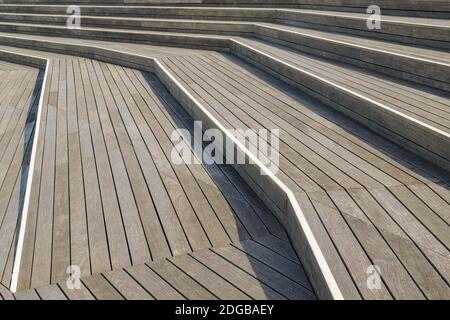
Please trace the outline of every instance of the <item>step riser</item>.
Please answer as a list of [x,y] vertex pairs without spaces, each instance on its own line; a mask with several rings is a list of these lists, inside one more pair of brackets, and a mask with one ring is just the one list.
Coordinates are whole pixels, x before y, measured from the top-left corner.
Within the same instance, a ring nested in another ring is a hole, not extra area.
[[340,89],[295,68],[261,54],[247,47],[233,43],[232,52],[241,58],[264,70],[279,79],[314,97],[329,106],[346,115],[390,140],[423,157],[441,167],[450,171],[450,139],[446,136],[381,107],[376,104]]

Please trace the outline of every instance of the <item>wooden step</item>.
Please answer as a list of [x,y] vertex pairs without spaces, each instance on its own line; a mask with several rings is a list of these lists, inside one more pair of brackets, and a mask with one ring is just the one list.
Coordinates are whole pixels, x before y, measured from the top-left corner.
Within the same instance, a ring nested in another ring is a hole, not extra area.
[[[407,46],[379,40],[370,40],[360,37],[267,23],[257,23],[253,24],[234,22],[220,22],[218,28],[226,27],[231,34],[248,34],[253,28],[253,36],[290,47],[294,49],[362,67],[443,90],[450,91],[450,54],[440,51],[411,46]],[[94,23],[107,24],[102,27],[83,27],[79,29],[71,29],[39,20],[43,19],[33,15],[24,18],[36,18],[38,24],[0,22],[0,31],[30,33],[48,35],[59,35],[88,38],[103,39],[114,39],[120,41],[129,41],[213,49],[227,49],[228,38],[191,34],[187,33],[193,30],[200,33],[207,28],[209,32],[215,33],[224,31],[214,31],[213,22],[180,23],[172,20],[154,20],[142,21],[138,19],[126,20],[118,18],[90,17],[85,19]],[[162,29],[168,31],[141,31],[141,25],[151,29]],[[131,30],[123,30],[125,21],[135,28]],[[65,20],[64,16],[54,16],[61,24]],[[179,25],[188,28],[185,33],[180,32]]]
[[[377,74],[371,73],[361,69],[313,57],[265,42],[242,38],[238,38],[232,42],[231,49],[233,53],[262,68],[289,84],[293,85],[352,118],[375,130],[389,139],[419,154],[427,159],[448,170],[450,156],[448,152],[449,148],[442,148],[449,144],[449,133],[445,117],[449,97],[439,92],[433,92],[424,87],[416,86]],[[187,39],[205,43],[203,36],[184,36],[178,33],[175,38],[183,41]],[[164,40],[172,37],[168,34],[147,32],[146,34],[156,35]],[[224,38],[205,38],[213,42],[219,39],[225,47],[228,41]],[[7,43],[13,43],[21,40],[13,38],[7,38]],[[427,103],[433,110],[422,107],[421,103]],[[113,31],[116,36],[127,32]],[[361,83],[370,83],[371,87],[361,86]],[[98,29],[93,33],[98,36]],[[328,70],[335,70],[331,74]]]

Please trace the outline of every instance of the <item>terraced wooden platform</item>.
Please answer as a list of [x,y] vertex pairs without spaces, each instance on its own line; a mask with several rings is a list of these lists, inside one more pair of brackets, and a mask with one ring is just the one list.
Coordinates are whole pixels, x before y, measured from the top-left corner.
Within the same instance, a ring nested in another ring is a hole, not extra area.
[[[351,0],[354,10],[333,0],[324,0],[323,8],[311,7],[304,1],[293,0],[277,7],[269,1],[250,1],[249,6],[264,3],[268,8],[235,8],[233,0],[189,6],[131,6],[112,1],[113,6],[89,5],[82,29],[70,31],[63,26],[65,6],[43,6],[0,5],[0,50],[5,50],[9,59],[17,53],[49,59],[35,159],[31,179],[24,184],[30,188],[19,261],[11,246],[2,253],[7,272],[3,274],[0,297],[6,299],[223,299],[236,298],[311,299],[315,298],[380,299],[450,299],[450,174],[449,85],[448,22],[436,18],[447,16],[445,4],[437,3],[434,9],[422,2],[415,2],[416,14],[424,18],[382,16],[383,31],[365,31],[364,0]],[[258,173],[261,165],[175,165],[170,161],[171,133],[175,128],[192,128],[194,119],[227,133],[229,129],[281,129],[279,170],[277,175],[265,177]],[[82,290],[68,290],[65,282],[70,263],[82,267]],[[12,245],[21,214],[19,196],[17,215],[10,211],[5,236]],[[380,267],[382,287],[374,289],[367,286],[370,266]],[[395,4],[382,2],[387,12],[408,15],[407,0]],[[17,293],[8,292],[14,260],[18,271]],[[9,72],[16,67],[15,63],[0,63],[0,72]],[[15,78],[6,78],[0,90],[10,88]],[[26,152],[31,153],[30,135]],[[26,68],[29,76],[37,69]]]

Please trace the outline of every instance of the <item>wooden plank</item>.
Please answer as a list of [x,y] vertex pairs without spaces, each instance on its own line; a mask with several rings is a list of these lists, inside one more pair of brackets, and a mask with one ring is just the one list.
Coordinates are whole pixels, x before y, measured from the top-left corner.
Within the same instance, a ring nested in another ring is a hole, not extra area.
[[264,264],[258,260],[244,253],[236,248],[231,246],[217,248],[211,249],[216,253],[222,257],[254,277],[256,279],[289,299],[310,299],[314,298],[314,294],[310,291]]
[[191,254],[195,259],[200,262],[212,271],[216,273],[221,277],[245,293],[253,299],[261,300],[264,299],[274,299],[278,300],[286,298],[268,286],[260,282],[229,262],[225,260],[211,251],[206,250],[202,250]]
[[[120,215],[114,189],[108,160],[97,112],[93,89],[86,64],[86,60],[80,59],[74,62],[74,73],[76,85],[78,110],[78,121],[85,193],[87,217],[91,273],[97,273],[111,268],[112,259],[116,263],[116,255],[126,250],[126,243],[119,219]],[[107,238],[107,232],[115,233],[115,237]]]
[[349,195],[343,191],[329,191],[328,193],[336,205],[342,213],[345,219],[367,253],[373,264],[380,268],[382,279],[394,297],[398,298],[415,299],[424,299],[423,294],[389,246],[376,228],[372,224]]
[[122,295],[101,275],[94,275],[81,279],[83,283],[95,297],[99,300],[122,300],[124,299]]
[[280,273],[300,284],[306,288],[312,291],[309,281],[300,264],[291,261],[287,259],[275,252],[263,246],[252,240],[248,240],[237,244],[232,244],[237,248],[247,254],[261,261]]
[[[244,207],[245,201],[236,201],[240,198],[234,191],[216,165],[208,165],[198,166],[187,166],[195,177],[205,196],[208,200],[229,237],[234,241],[238,241],[250,237],[239,219],[236,219],[234,212],[241,210],[251,210],[247,207]],[[160,122],[165,117],[173,123],[173,129],[188,128],[192,135],[193,125],[193,121],[174,100],[160,82],[153,77],[147,81],[147,74],[145,79],[139,72],[135,72],[136,77],[140,80],[142,84],[150,94],[149,98],[157,102],[159,98],[165,102],[167,107],[158,106],[163,115],[158,114],[157,118]],[[171,131],[166,131],[167,135],[171,134]],[[154,87],[155,93],[151,92]],[[153,95],[159,95],[154,98]],[[232,210],[228,210],[230,206]],[[214,208],[221,208],[219,210]]]
[[55,172],[54,189],[53,226],[52,253],[52,265],[51,269],[52,273],[51,280],[53,284],[67,277],[66,271],[70,263],[70,230],[69,191],[69,170],[67,126],[67,73],[65,60],[60,60],[59,67],[59,74],[57,104],[56,136]]
[[[274,128],[281,128],[280,133],[280,141],[279,152],[284,155],[289,159],[297,159],[294,163],[298,168],[306,168],[309,175],[320,182],[320,184],[328,188],[338,188],[337,183],[344,187],[351,188],[360,187],[356,182],[335,168],[342,164],[340,168],[344,167],[346,171],[350,172],[355,171],[348,164],[344,163],[338,158],[328,153],[322,157],[321,156],[326,150],[317,145],[309,146],[307,144],[311,139],[307,137],[300,131],[279,117],[277,113],[265,109],[270,103],[266,101],[258,103],[250,97],[246,97],[246,93],[240,92],[239,86],[224,85],[223,89],[219,84],[212,73],[207,73],[207,69],[193,62],[194,59],[179,58],[177,63],[184,63],[195,76],[194,80],[201,84],[201,86],[207,88],[208,92],[216,92],[215,95],[221,95],[233,105],[227,108],[233,112],[231,113],[237,114],[240,120],[244,121],[245,126],[253,130],[264,129],[270,130]],[[329,163],[329,158],[333,159],[333,164]],[[308,156],[302,162],[303,155]],[[226,82],[224,78],[220,83]],[[216,80],[216,85],[211,86]],[[218,110],[223,109],[220,105]],[[216,73],[216,78],[220,75]],[[170,58],[172,61],[176,58]],[[208,76],[204,76],[205,72]]]
[[[178,191],[185,193],[188,201],[201,226],[200,237],[204,232],[203,247],[208,247],[210,244],[217,245],[228,243],[229,239],[224,230],[197,183],[194,177],[185,164],[175,165],[171,163],[171,153],[174,146],[170,139],[163,130],[162,125],[156,121],[161,118],[157,114],[153,114],[154,110],[153,105],[157,103],[154,99],[154,103],[146,104],[144,98],[139,95],[137,90],[128,78],[123,69],[117,67],[113,68],[110,66],[112,76],[116,79],[116,83],[127,101],[134,99],[133,102],[127,102],[131,112],[138,126],[145,121],[147,125],[140,128],[144,140],[148,139],[148,143],[150,151],[155,159],[171,164],[171,169],[178,180],[177,184],[183,189]],[[160,148],[151,147],[157,145],[159,142]],[[139,111],[134,109],[139,107]]]
[[66,60],[67,90],[67,127],[69,170],[68,176],[69,184],[70,228],[70,249],[71,265],[76,265],[80,268],[81,276],[90,274],[90,262],[89,249],[88,228],[86,216],[87,216],[85,198],[85,191],[83,177],[83,171],[82,156],[80,138],[81,133],[79,128],[78,121],[77,101],[85,98],[77,92],[74,65],[74,60]]
[[[162,187],[162,181],[161,181],[154,165],[150,161],[147,166],[143,167],[145,177],[152,177],[152,183],[147,187],[152,188],[151,192],[154,198],[154,202],[158,212],[163,212],[168,213],[160,216],[161,220],[171,248],[172,254],[179,254],[185,252],[190,251],[189,245],[184,235],[180,224],[176,215],[170,205],[170,201],[167,194],[158,191],[165,189]],[[95,92],[101,92],[97,83]],[[91,65],[90,68],[90,72],[94,72]],[[103,106],[105,101],[102,101],[98,98]],[[105,124],[109,124],[108,123],[105,118]]]
[[186,299],[167,282],[160,277],[146,265],[142,265],[140,266],[134,266],[126,269],[127,272],[143,287],[154,297],[157,299],[166,300],[179,300]]
[[168,283],[187,299],[192,300],[215,300],[218,298],[210,292],[189,276],[174,265],[166,260],[162,262],[154,263],[148,265],[157,275],[163,279]]
[[[116,190],[121,210],[123,222],[128,244],[128,249],[130,253],[131,263],[142,263],[151,257],[139,215],[129,175],[134,170],[140,170],[134,155],[128,135],[125,129],[125,124],[120,118],[117,108],[123,107],[126,108],[126,105],[119,106],[115,103],[113,94],[110,87],[112,84],[107,81],[106,76],[98,62],[92,61],[97,80],[103,95],[104,103],[99,109],[100,113],[100,118],[111,123],[105,132],[105,136],[116,185]],[[115,135],[115,139],[111,136]],[[107,138],[111,135],[110,139]]]
[[[423,184],[415,184],[413,185],[408,185],[408,188],[418,197],[424,202],[438,215],[442,218],[447,225],[450,224],[450,207],[449,203],[444,200],[438,193],[428,186]],[[437,188],[439,188],[437,184]]]
[[426,257],[417,246],[380,205],[366,190],[351,190],[349,193],[361,209],[378,229],[404,266],[417,284],[429,299],[442,299],[450,294],[450,290],[445,282]]
[[[170,250],[157,214],[154,206],[151,200],[151,197],[146,188],[139,187],[134,189],[134,193],[136,198],[137,205],[141,214],[140,216],[143,226],[152,257],[153,260],[171,255]],[[130,176],[131,179],[137,179],[137,181],[132,183],[139,185],[143,185],[145,182],[142,177],[138,175]],[[145,211],[145,215],[141,213]]]
[[[141,72],[135,71],[129,75],[130,79],[135,79],[134,83],[141,83],[137,87],[144,101],[153,100],[155,105],[150,104],[154,117],[159,122],[167,137],[171,136],[173,130],[187,128],[192,125],[192,119],[190,118],[183,123],[179,117],[182,108],[173,98],[156,78],[152,76],[153,81],[148,81]],[[229,238],[238,240],[240,235],[242,235],[245,231],[240,223],[233,216],[233,211],[227,203],[224,197],[226,190],[225,188],[218,188],[216,177],[210,177],[207,166],[187,165],[186,170],[190,171],[208,202],[217,217],[220,221],[220,223],[225,230]],[[222,238],[217,240],[211,239],[213,244],[227,241],[223,236],[222,231],[216,235],[212,235],[208,233],[209,238],[215,237]],[[217,233],[221,229],[216,226],[213,228],[218,228]],[[195,156],[193,149],[192,156]]]
[[[363,181],[367,184],[375,187],[378,185],[372,178],[357,168],[346,161],[345,156],[348,158],[348,154],[342,155],[343,149],[331,144],[318,143],[317,138],[304,133],[302,129],[306,126],[302,121],[292,116],[286,109],[289,111],[294,108],[292,105],[287,108],[278,108],[284,104],[267,95],[262,95],[261,89],[256,87],[248,80],[240,79],[240,75],[229,75],[228,72],[218,69],[214,70],[216,65],[205,64],[203,57],[193,57],[188,59],[184,58],[185,63],[188,64],[203,74],[207,75],[209,79],[221,85],[224,89],[219,91],[225,96],[233,95],[239,97],[240,102],[236,100],[235,105],[239,107],[264,127],[268,129],[274,128],[282,128],[282,132],[280,136],[281,140],[288,144],[300,154],[306,154],[311,163],[320,167],[321,170],[344,187],[350,188],[355,187],[354,183],[334,168],[330,167],[330,163],[355,180],[361,183]],[[304,106],[297,104],[294,109],[299,109]]]
[[[231,59],[226,56],[221,59],[211,55],[208,56],[199,56],[197,59],[207,63],[211,69],[227,75],[229,79],[234,79],[237,83],[241,85],[242,90],[249,88],[245,91],[260,101],[266,100],[271,101],[272,109],[279,110],[279,114],[283,114],[283,118],[288,120],[307,135],[321,144],[334,152],[368,174],[384,184],[398,184],[398,181],[386,175],[385,170],[390,168],[384,168],[381,170],[370,163],[374,160],[365,158],[362,162],[360,152],[361,150],[365,156],[367,153],[353,145],[349,145],[348,139],[344,139],[330,130],[327,130],[326,126],[328,122],[316,114],[309,107],[303,107],[304,102],[289,94],[283,94],[281,86],[273,87],[275,81],[267,77],[253,71],[253,69],[243,65],[241,67],[242,62]],[[355,151],[359,152],[354,156]],[[281,88],[278,90],[274,88]]]
[[370,192],[385,210],[390,214],[392,218],[413,240],[428,258],[445,280],[448,282],[450,278],[450,266],[448,263],[449,252],[416,218],[412,217],[408,210],[390,193],[385,189],[370,190]]
[[271,250],[296,263],[300,263],[296,253],[293,248],[290,242],[285,240],[280,239],[274,236],[265,237],[254,239],[254,241],[261,245],[262,245]]
[[9,286],[12,272],[12,261],[14,250],[14,242],[17,223],[17,218],[20,211],[21,201],[28,171],[29,158],[31,151],[31,146],[30,139],[32,135],[34,123],[27,124],[27,119],[36,107],[35,101],[32,98],[33,91],[36,84],[36,78],[38,70],[21,74],[24,80],[22,84],[17,90],[16,94],[9,108],[19,111],[15,119],[10,119],[12,125],[8,145],[4,147],[4,151],[3,155],[0,159],[0,241],[3,245],[0,248],[0,267],[1,281],[5,286]]
[[14,293],[16,300],[41,300],[39,296],[34,289],[30,290],[16,292],[15,295]]
[[[412,155],[405,152],[377,136],[370,134],[355,123],[331,110],[309,102],[307,108],[297,109],[314,121],[308,121],[307,124],[317,129],[316,136],[320,137],[322,131],[330,139],[334,140],[340,145],[364,158],[395,178],[405,183],[415,183],[415,178],[425,182],[427,180],[413,170],[423,171],[423,168],[417,168],[417,163],[409,161]],[[275,79],[269,75],[248,65],[237,58],[229,55],[221,55],[221,59],[213,59],[217,64],[221,64],[225,66],[232,72],[236,69],[235,73],[242,74],[251,79],[254,84],[261,88],[272,96],[277,98],[281,105],[288,104],[298,104],[298,102],[305,103],[305,99],[301,99],[294,91],[286,87],[284,83]],[[378,144],[383,151],[389,150],[390,156],[386,155],[362,140],[358,137],[364,137],[372,144]],[[413,171],[402,164],[405,160],[408,161],[408,166],[412,165]],[[294,115],[297,110],[293,108],[286,109]],[[393,154],[397,155],[396,161],[391,158]],[[332,129],[332,131],[328,133],[327,128]],[[384,179],[384,183],[388,183],[389,180]],[[349,140],[353,143],[348,146]],[[391,164],[386,167],[386,163]],[[320,127],[316,126],[320,123]]]
[[210,270],[186,254],[185,256],[179,256],[168,259],[171,262],[211,292],[220,299],[224,299],[228,300],[235,299],[235,300],[250,299],[250,297],[215,273]]
[[[133,125],[133,118],[131,114],[122,113],[129,130],[133,130],[132,134],[134,133],[139,140],[133,143],[135,146],[141,144],[147,147],[157,168],[163,182],[178,214],[178,217],[191,247],[194,250],[209,246],[209,243],[204,231],[186,196],[169,162],[164,156],[160,148],[158,148],[158,143],[151,132],[148,126],[139,129],[144,130],[141,134],[143,141],[138,138],[138,128]],[[134,103],[129,99],[130,107],[133,107]],[[137,118],[135,122],[139,123],[140,122]],[[122,105],[126,104],[123,100]]]
[[[96,108],[88,108],[89,125],[91,128],[93,147],[95,154],[96,165],[98,172],[98,178],[101,194],[105,223],[108,236],[109,254],[112,268],[117,268],[123,266],[129,265],[131,262],[128,250],[128,246],[121,215],[118,197],[116,193],[114,179],[114,168],[109,151],[111,147],[109,145],[114,144],[114,136],[108,120],[109,116],[104,112],[105,108],[105,103],[91,60],[84,59],[79,61],[82,68],[82,76],[88,76],[90,85],[86,95],[89,99],[86,106],[96,106]],[[98,259],[99,271],[106,271],[105,259]],[[119,151],[117,147],[113,147],[114,152],[116,159]],[[93,211],[91,215],[97,215],[97,211]],[[93,267],[93,272],[98,272]]]
[[0,295],[3,301],[4,300],[14,300],[15,298],[11,291],[4,286],[0,284]]
[[389,189],[396,198],[410,211],[412,215],[422,223],[447,249],[450,248],[450,226],[446,224],[444,220],[427,206],[427,202],[424,202],[417,197],[407,187],[403,186],[399,186],[395,187],[390,187]]
[[64,291],[64,293],[68,298],[70,300],[95,300],[95,298],[83,283],[81,281],[80,286],[80,288],[69,289],[65,283],[60,284],[60,288]]
[[104,273],[104,277],[118,290],[125,299],[130,300],[153,300],[154,298],[135,281],[135,280],[122,270],[114,271]]
[[367,268],[373,264],[362,246],[359,242],[357,237],[352,232],[345,220],[340,213],[339,209],[334,205],[327,194],[322,193],[308,194],[311,198],[313,204],[320,216],[331,237],[344,261],[349,272],[362,295],[366,299],[391,299],[391,295],[383,282],[380,290],[370,290],[367,285]]
[[[247,227],[247,231],[254,237],[267,234],[267,229],[259,218],[254,213],[250,211],[251,214],[246,214],[239,217],[243,223]],[[204,99],[208,99],[212,101],[209,103],[224,103],[224,101],[213,101],[213,98],[207,94],[203,96],[198,96],[200,95],[195,94],[203,103]],[[186,77],[183,77],[182,81],[186,84],[187,83],[193,83],[193,80]],[[200,86],[196,84],[195,88],[202,92],[205,90]],[[215,90],[205,85],[205,88],[210,90],[211,94]],[[170,67],[176,68],[173,63]],[[233,114],[229,117],[235,117]],[[228,116],[224,114],[223,116]]]
[[61,289],[56,285],[52,285],[52,286],[43,287],[36,289],[36,290],[41,298],[41,299],[46,300],[67,300],[67,299],[65,295]]

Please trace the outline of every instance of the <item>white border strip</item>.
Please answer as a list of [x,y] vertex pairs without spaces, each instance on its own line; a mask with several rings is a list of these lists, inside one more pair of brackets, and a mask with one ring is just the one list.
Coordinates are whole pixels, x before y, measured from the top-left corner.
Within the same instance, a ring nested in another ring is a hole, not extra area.
[[30,162],[26,189],[24,203],[23,207],[20,227],[18,235],[18,240],[15,255],[10,289],[14,294],[17,290],[18,280],[19,279],[20,267],[22,256],[25,233],[30,199],[32,182],[34,171],[35,162],[39,135],[43,101],[47,79],[50,59],[44,58],[40,58],[29,55],[16,54],[40,59],[45,61],[45,72],[41,88],[37,114],[35,128],[31,158]]
[[264,173],[274,181],[277,186],[285,192],[292,206],[298,220],[302,228],[306,238],[329,289],[329,290],[334,300],[343,300],[344,298],[324,256],[304,214],[293,192],[274,174],[252,153],[233,135],[198,101],[187,91],[179,81],[175,79],[169,71],[155,58],[155,63],[197,106],[222,132],[224,132],[229,139],[258,166]]

